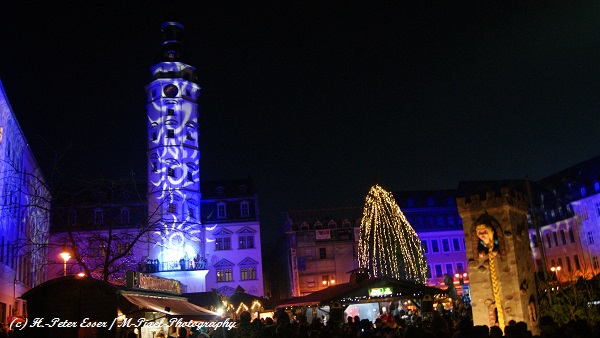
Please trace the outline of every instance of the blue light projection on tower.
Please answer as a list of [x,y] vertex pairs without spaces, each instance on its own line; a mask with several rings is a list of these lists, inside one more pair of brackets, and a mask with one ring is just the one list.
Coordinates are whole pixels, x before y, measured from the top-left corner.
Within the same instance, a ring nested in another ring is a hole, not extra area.
[[160,27],[163,34],[162,51],[162,61],[151,67],[152,80],[146,88],[147,95],[148,165],[148,207],[150,221],[156,228],[155,235],[157,239],[155,243],[156,253],[162,262],[205,257],[205,235],[200,219],[200,187],[198,113],[196,101],[200,91],[195,68],[180,61],[182,45],[180,41],[184,26],[175,22],[166,22]]

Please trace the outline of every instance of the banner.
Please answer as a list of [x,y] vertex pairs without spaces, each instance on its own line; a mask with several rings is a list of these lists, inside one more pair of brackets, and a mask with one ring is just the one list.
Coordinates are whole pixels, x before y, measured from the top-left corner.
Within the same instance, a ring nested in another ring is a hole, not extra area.
[[296,249],[292,248],[289,250],[291,251],[291,255],[292,275],[292,297],[296,297],[300,296],[299,276],[298,269],[298,264],[297,260]]
[[319,240],[324,240],[331,239],[330,230],[316,230],[316,239]]

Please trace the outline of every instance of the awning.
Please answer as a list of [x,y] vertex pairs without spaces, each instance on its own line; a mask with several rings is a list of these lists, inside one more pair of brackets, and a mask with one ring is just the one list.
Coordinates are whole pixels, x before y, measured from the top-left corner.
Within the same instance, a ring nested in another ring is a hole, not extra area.
[[133,293],[122,291],[121,294],[127,301],[142,308],[163,313],[170,316],[190,317],[191,319],[206,320],[214,319],[220,315],[214,312],[188,302],[188,301],[185,297],[152,295],[137,293]]

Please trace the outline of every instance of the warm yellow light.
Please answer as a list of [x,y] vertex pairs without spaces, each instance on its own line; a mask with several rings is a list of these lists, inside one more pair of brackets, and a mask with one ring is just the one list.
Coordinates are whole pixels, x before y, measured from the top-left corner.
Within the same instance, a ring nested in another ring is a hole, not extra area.
[[77,276],[82,277],[86,276],[85,275],[85,273],[81,272],[77,274]]
[[325,281],[324,279],[322,282],[323,285],[326,285],[327,283],[326,279]]
[[455,273],[455,277],[458,278],[461,276],[457,273],[456,275]]
[[333,278],[330,282],[330,284],[335,284],[335,280]]
[[61,258],[65,261],[68,261],[71,257],[71,255],[67,252],[64,252],[60,253]]

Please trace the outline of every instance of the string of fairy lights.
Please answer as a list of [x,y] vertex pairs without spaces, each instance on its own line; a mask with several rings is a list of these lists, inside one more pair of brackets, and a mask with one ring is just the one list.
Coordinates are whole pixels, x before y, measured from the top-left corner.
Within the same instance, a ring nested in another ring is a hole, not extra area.
[[373,185],[366,197],[360,229],[359,250],[359,264],[360,268],[368,269],[372,277],[381,277],[386,276],[398,279],[413,281],[422,284],[426,284],[427,264],[422,251],[421,242],[417,234],[411,226],[397,204],[391,192],[386,191],[380,185]]

